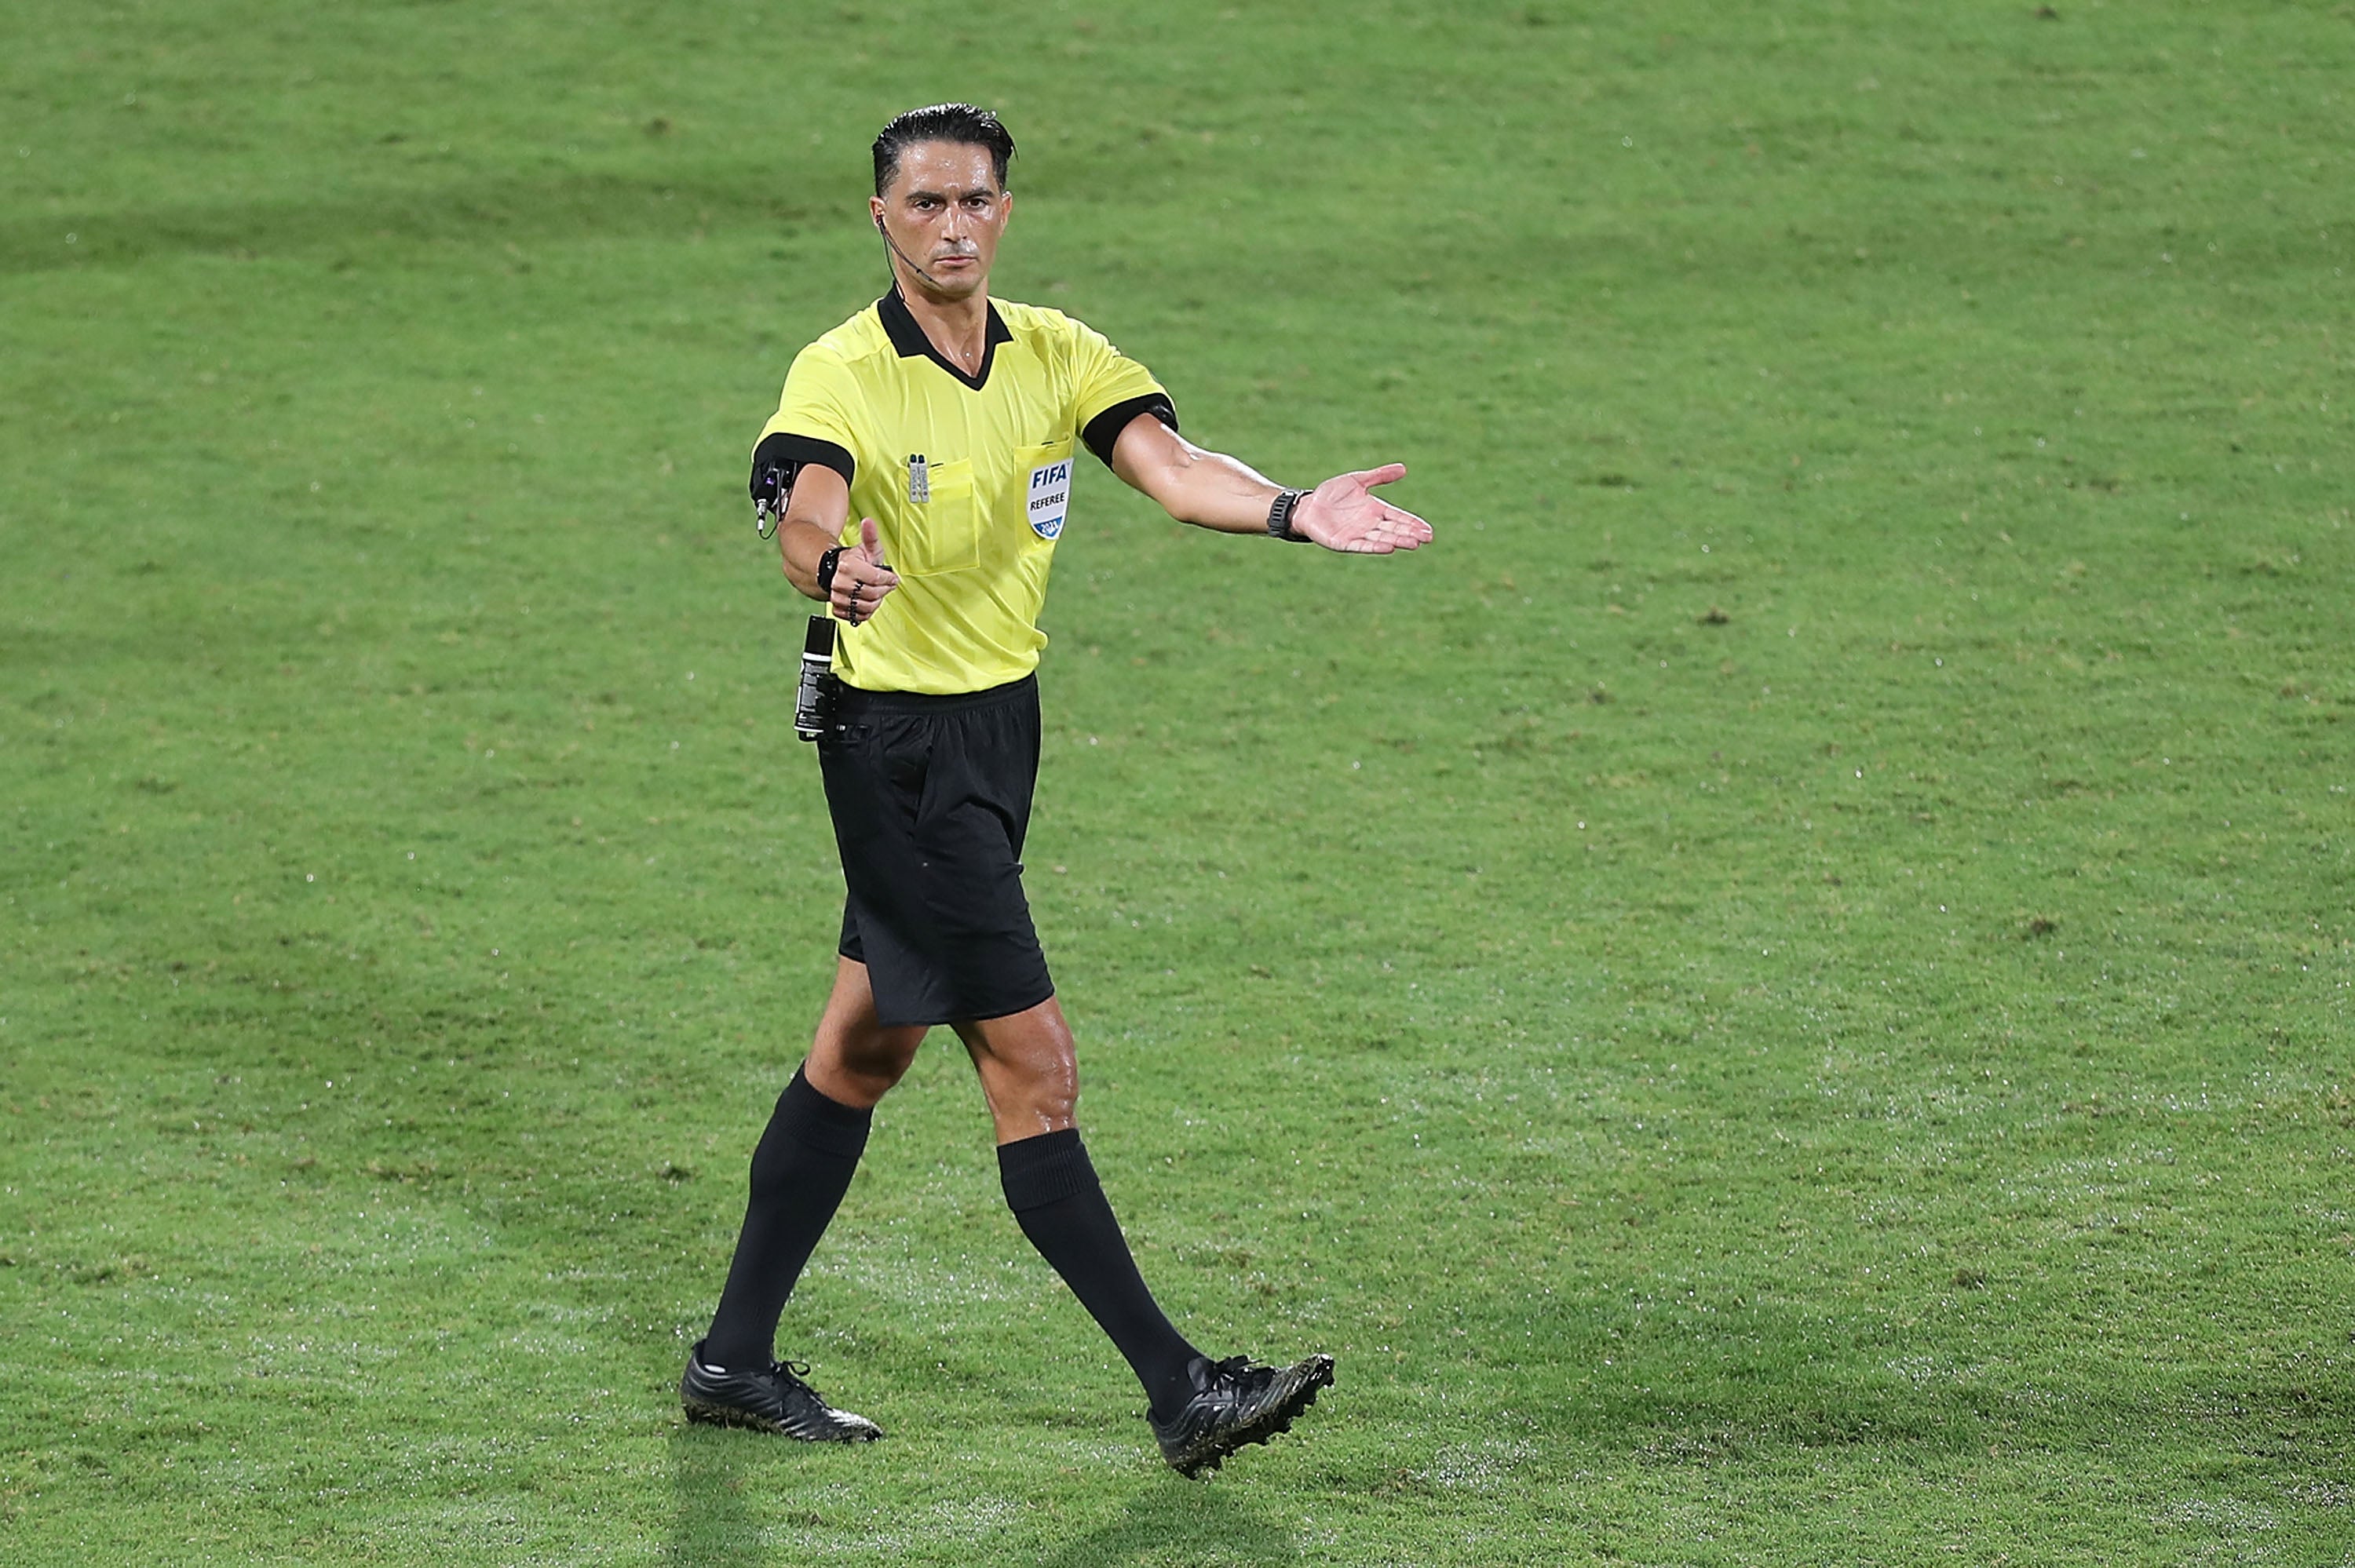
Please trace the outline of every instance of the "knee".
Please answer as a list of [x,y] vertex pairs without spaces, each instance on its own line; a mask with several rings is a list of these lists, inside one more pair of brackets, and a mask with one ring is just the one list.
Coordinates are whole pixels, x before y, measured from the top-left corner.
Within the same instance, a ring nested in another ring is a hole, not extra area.
[[873,1107],[903,1077],[913,1063],[922,1037],[922,1031],[871,1029],[821,1029],[805,1069],[814,1086],[837,1101],[864,1108]]
[[914,1053],[885,1050],[847,1055],[841,1068],[841,1076],[857,1093],[848,1103],[872,1107],[900,1081],[912,1064]]
[[1002,1143],[1071,1127],[1079,1091],[1079,1076],[1072,1037],[1051,997],[1038,1008],[1007,1018],[960,1023],[956,1026],[976,1066]]
[[1017,1104],[1007,1107],[1050,1129],[1073,1126],[1079,1092],[1077,1065],[1068,1051],[1055,1057],[1042,1056],[1019,1063],[1009,1075],[1011,1082],[1004,1086]]

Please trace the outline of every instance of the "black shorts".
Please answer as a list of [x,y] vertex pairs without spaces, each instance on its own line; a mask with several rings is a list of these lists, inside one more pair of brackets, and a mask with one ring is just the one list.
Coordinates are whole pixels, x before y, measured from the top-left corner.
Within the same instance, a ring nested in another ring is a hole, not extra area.
[[1023,892],[1020,860],[1039,767],[1040,726],[1035,677],[975,694],[941,695],[841,690],[836,714],[816,745],[847,889],[839,952],[867,966],[879,1018],[887,1026],[933,1024],[998,1017],[1024,1011],[1050,998],[1054,991]]

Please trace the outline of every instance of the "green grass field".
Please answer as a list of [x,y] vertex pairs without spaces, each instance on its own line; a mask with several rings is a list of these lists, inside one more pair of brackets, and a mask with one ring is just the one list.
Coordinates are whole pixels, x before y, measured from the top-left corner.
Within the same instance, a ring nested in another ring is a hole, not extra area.
[[[2350,402],[2355,10],[2341,3],[1596,5],[791,8],[197,3],[15,8],[0,74],[0,1558],[13,1563],[2355,1563],[2355,697]],[[824,995],[841,890],[813,760],[788,725],[802,607],[748,525],[744,460],[794,350],[884,286],[863,206],[867,139],[895,110],[952,95],[999,105],[1022,144],[997,292],[1071,310],[1156,370],[1197,437],[1295,482],[1395,456],[1439,540],[1420,556],[1350,561],[1182,530],[1091,468],[1048,606],[1047,755],[1028,886],[1081,1044],[1090,1146],[1172,1317],[1214,1350],[1337,1355],[1339,1384],[1295,1434],[1196,1487],[1160,1467],[1133,1382],[1003,1211],[978,1090],[945,1034],[893,1097],[781,1341],[891,1439],[836,1452],[683,1426],[673,1384],[721,1282],[751,1146]]]

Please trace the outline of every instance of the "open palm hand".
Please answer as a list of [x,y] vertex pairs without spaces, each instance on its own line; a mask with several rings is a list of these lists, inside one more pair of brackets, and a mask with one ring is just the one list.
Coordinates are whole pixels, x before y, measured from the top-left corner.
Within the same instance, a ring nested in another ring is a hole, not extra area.
[[1347,472],[1324,481],[1296,506],[1290,524],[1294,531],[1329,549],[1348,553],[1383,554],[1415,548],[1433,538],[1433,527],[1419,516],[1386,503],[1372,493],[1374,488],[1404,477],[1406,466],[1392,462],[1371,470]]

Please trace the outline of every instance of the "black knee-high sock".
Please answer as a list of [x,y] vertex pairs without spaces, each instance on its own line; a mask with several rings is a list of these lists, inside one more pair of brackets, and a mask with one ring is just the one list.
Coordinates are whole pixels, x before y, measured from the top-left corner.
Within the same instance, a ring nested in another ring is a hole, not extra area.
[[812,1251],[847,1192],[871,1125],[872,1111],[842,1105],[812,1087],[799,1069],[782,1095],[751,1162],[750,1201],[730,1273],[702,1352],[705,1363],[732,1368],[767,1367],[773,1359],[773,1338],[780,1313]]
[[1156,1415],[1167,1417],[1193,1393],[1188,1368],[1200,1353],[1168,1322],[1142,1279],[1076,1129],[1066,1129],[999,1146],[998,1152],[1005,1196],[1027,1238],[1060,1276],[1136,1372]]

